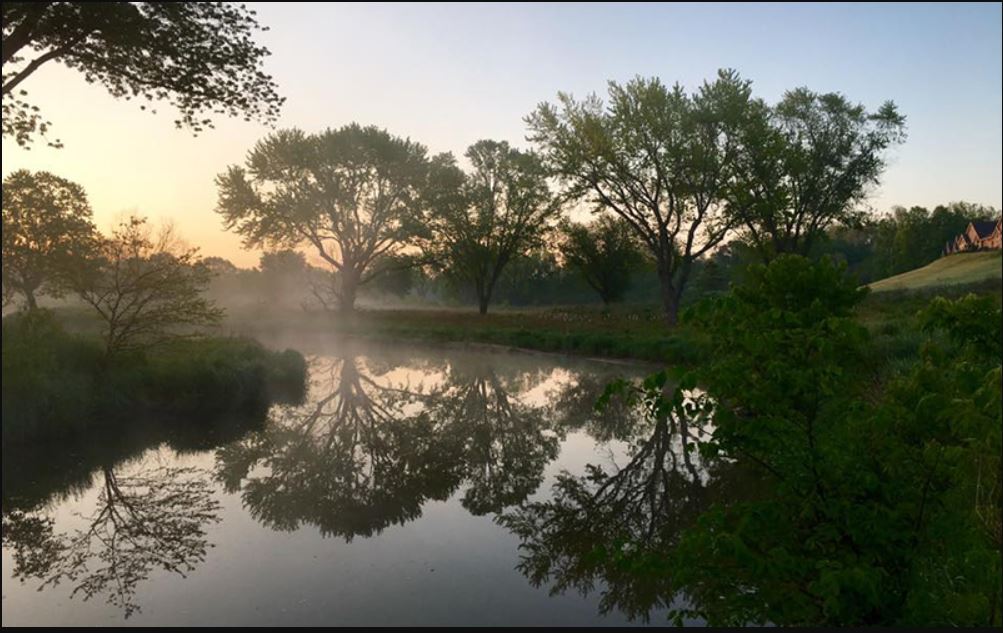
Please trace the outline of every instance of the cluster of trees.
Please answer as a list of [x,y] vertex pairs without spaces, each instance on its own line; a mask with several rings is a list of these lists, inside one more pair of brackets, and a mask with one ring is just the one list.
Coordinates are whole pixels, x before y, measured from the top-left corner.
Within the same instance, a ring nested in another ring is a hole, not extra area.
[[752,96],[751,83],[732,71],[724,71],[691,94],[678,85],[669,88],[657,79],[635,79],[623,85],[610,82],[608,104],[595,95],[581,101],[561,93],[558,104],[543,104],[526,118],[537,151],[520,151],[503,142],[483,140],[472,145],[464,155],[470,168],[464,172],[451,154],[429,156],[424,146],[379,129],[354,124],[312,135],[293,129],[270,134],[249,152],[244,166],[233,166],[218,177],[220,214],[249,246],[309,247],[330,266],[330,293],[342,310],[352,311],[359,288],[405,261],[437,270],[472,287],[481,313],[485,313],[505,269],[512,261],[546,243],[566,204],[581,202],[610,217],[588,228],[567,226],[560,251],[606,302],[622,296],[625,275],[637,247],[653,261],[667,322],[673,325],[696,262],[730,236],[743,238],[764,261],[784,253],[808,253],[828,228],[859,221],[857,207],[884,169],[883,151],[904,139],[904,119],[890,101],[873,113],[837,94],[818,94],[802,88],[789,92],[774,106]]
[[158,232],[150,228],[144,218],[132,216],[122,221],[107,237],[100,234],[92,222],[92,211],[82,186],[45,172],[18,170],[4,180],[2,191],[3,270],[3,295],[5,305],[20,294],[29,310],[37,309],[36,295],[42,293],[57,297],[72,293],[92,308],[104,327],[102,333],[107,356],[148,346],[220,321],[223,312],[204,296],[212,273],[194,248],[187,247],[168,224]]

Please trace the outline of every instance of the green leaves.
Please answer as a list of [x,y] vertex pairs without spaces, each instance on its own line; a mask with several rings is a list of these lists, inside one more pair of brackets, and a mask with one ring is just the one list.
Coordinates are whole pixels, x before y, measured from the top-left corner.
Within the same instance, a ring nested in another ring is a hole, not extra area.
[[20,99],[9,99],[20,84],[45,62],[56,60],[81,72],[88,83],[101,83],[114,98],[167,101],[179,112],[174,125],[197,133],[213,127],[213,114],[274,123],[285,100],[276,93],[276,84],[261,68],[269,50],[252,42],[253,32],[265,29],[258,24],[254,11],[235,3],[170,3],[136,2],[91,3],[56,2],[40,3],[11,2],[3,4],[3,135],[12,136],[21,145],[29,145],[36,133],[44,136],[49,125],[37,113],[38,108]]

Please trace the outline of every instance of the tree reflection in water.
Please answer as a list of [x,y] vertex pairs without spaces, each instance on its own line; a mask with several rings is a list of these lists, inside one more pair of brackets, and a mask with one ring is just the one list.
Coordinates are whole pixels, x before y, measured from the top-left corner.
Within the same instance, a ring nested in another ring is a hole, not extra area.
[[337,535],[349,539],[357,535],[369,536],[393,524],[401,524],[419,516],[424,501],[447,498],[460,479],[452,443],[440,441],[445,435],[438,422],[426,415],[408,415],[407,408],[417,397],[406,387],[387,386],[364,374],[356,357],[347,356],[331,361],[322,373],[328,379],[313,386],[332,385],[326,395],[301,410],[291,409],[265,429],[217,451],[217,476],[229,492],[240,492],[245,505],[256,519],[277,530],[294,530],[303,524],[317,525],[323,535]]
[[[329,362],[314,387],[328,385],[326,394],[304,409],[288,410],[269,427],[217,452],[218,477],[230,492],[239,492],[252,515],[273,529],[294,530],[304,524],[316,525],[323,534],[347,538],[373,535],[391,525],[403,524],[420,516],[425,501],[446,499],[463,484],[468,484],[461,503],[474,514],[489,513],[523,500],[539,486],[545,465],[556,456],[560,438],[546,430],[543,410],[519,402],[509,390],[526,388],[526,374],[507,381],[484,362],[460,369],[453,365],[435,367],[440,378],[433,386],[398,384],[386,375],[391,367],[363,366],[362,360],[350,354]],[[384,369],[383,376],[372,370]]]
[[[525,504],[498,517],[498,521],[520,537],[522,554],[519,568],[535,586],[549,584],[552,595],[574,589],[584,595],[600,592],[600,612],[621,611],[630,618],[648,621],[652,611],[668,608],[673,600],[672,570],[667,567],[667,555],[682,533],[712,502],[721,502],[724,491],[732,487],[734,464],[701,459],[696,448],[707,420],[690,417],[683,399],[673,410],[660,410],[649,400],[631,414],[627,402],[614,400],[616,415],[609,415],[609,409],[589,418],[578,417],[592,434],[602,441],[614,438],[628,442],[627,457],[624,466],[589,464],[585,475],[559,474],[550,500]],[[565,406],[573,405],[576,389],[564,393]],[[579,396],[589,391],[578,386]]]
[[136,587],[158,568],[185,576],[204,560],[208,549],[207,525],[219,521],[219,503],[212,497],[212,484],[200,469],[161,467],[123,475],[110,466],[101,469],[102,481],[94,514],[85,518],[86,527],[71,534],[55,533],[52,519],[21,510],[5,511],[3,519],[3,546],[13,549],[13,577],[23,580],[38,579],[42,581],[40,589],[66,582],[73,586],[71,597],[81,594],[85,600],[105,594],[107,602],[122,609],[127,618],[140,609],[135,597]]

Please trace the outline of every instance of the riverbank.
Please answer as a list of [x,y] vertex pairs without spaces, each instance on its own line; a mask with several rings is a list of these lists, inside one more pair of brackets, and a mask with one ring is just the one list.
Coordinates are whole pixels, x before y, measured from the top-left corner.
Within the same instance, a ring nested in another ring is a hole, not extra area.
[[176,340],[158,347],[107,358],[99,340],[89,334],[67,331],[53,314],[42,309],[35,314],[16,314],[3,319],[3,343],[2,428],[3,442],[79,438],[98,427],[136,425],[148,421],[170,420],[179,424],[210,425],[231,416],[263,416],[272,402],[297,401],[304,396],[306,373],[306,359],[297,351],[274,352],[249,339],[232,337],[204,337]]

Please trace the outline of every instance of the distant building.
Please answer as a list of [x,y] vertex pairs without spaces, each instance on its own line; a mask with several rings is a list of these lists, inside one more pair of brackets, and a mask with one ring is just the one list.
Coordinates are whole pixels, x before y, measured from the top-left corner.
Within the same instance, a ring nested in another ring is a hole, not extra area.
[[987,250],[1003,250],[1003,218],[995,221],[976,221],[970,222],[965,231],[945,244],[944,255],[960,252]]

